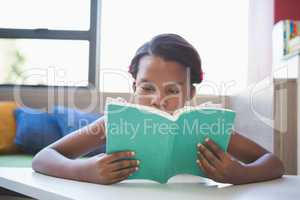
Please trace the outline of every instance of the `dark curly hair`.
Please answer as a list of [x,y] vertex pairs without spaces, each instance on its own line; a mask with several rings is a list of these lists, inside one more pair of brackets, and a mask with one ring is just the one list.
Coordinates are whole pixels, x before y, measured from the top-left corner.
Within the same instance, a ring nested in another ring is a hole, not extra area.
[[199,55],[196,49],[188,42],[182,37],[176,34],[161,34],[156,36],[149,41],[142,45],[137,51],[129,67],[129,72],[135,80],[137,75],[140,60],[143,56],[150,55],[158,56],[168,61],[174,61],[184,66],[185,67],[190,68],[190,72],[191,84],[196,83],[201,83],[203,79],[203,74],[201,66],[201,60]]

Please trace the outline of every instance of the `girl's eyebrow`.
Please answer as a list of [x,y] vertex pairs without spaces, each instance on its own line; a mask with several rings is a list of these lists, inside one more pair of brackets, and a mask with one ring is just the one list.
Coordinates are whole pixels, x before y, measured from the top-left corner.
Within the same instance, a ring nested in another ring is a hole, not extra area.
[[140,82],[143,83],[144,82],[148,82],[152,83],[154,82],[143,78],[142,78]]
[[163,85],[172,85],[170,84],[179,85],[183,85],[183,82],[179,81],[169,81],[171,82],[167,82]]

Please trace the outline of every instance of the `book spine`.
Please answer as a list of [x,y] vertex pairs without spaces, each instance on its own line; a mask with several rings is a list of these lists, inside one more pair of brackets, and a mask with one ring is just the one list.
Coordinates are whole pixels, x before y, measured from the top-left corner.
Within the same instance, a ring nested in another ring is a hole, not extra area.
[[296,22],[296,31],[298,37],[300,34],[300,21],[296,21],[295,24]]
[[287,49],[288,33],[288,20],[285,20],[283,23],[283,42],[284,40],[283,44],[284,42],[283,49],[283,55],[287,55],[288,53]]
[[290,28],[290,34],[288,39],[291,40],[294,36],[294,22],[291,20],[289,24]]
[[297,37],[297,25],[296,21],[293,21],[293,37]]

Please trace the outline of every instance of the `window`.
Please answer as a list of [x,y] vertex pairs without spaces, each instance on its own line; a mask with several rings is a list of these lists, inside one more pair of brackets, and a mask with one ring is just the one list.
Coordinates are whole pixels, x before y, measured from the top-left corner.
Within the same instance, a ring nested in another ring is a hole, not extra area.
[[77,1],[67,0],[28,0],[24,1],[14,0],[1,0],[0,14],[0,85],[27,85],[34,86],[38,85],[47,86],[97,86],[97,75],[96,71],[98,63],[99,45],[100,11],[100,0],[85,1],[81,0]]
[[153,0],[149,1],[133,0],[128,1],[116,0],[103,0],[102,5],[101,30],[101,56],[100,90],[114,92],[127,92],[131,91],[131,82],[130,77],[127,73],[127,68],[137,48],[155,35],[162,33],[176,33],[183,36],[194,45],[199,52],[203,65],[204,75],[205,81],[198,86],[199,93],[216,94],[233,94],[246,86],[248,59],[248,18],[249,0],[228,0],[224,1],[216,0]]

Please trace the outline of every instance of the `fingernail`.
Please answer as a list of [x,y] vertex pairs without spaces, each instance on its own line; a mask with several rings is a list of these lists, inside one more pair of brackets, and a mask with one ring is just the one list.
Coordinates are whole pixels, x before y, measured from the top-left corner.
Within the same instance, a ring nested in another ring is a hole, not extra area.
[[197,151],[197,154],[200,155],[200,153],[201,152]]
[[135,154],[135,152],[131,152],[131,155],[134,156]]
[[205,138],[205,142],[208,142],[209,140],[209,138]]
[[198,142],[197,147],[200,147],[202,145],[199,143]]
[[138,161],[137,159],[137,165],[141,164],[140,163],[139,159]]
[[200,162],[197,158],[196,162],[199,164]]
[[202,165],[200,161],[198,164],[202,169]]
[[135,171],[138,171],[140,169],[137,167],[136,166]]

